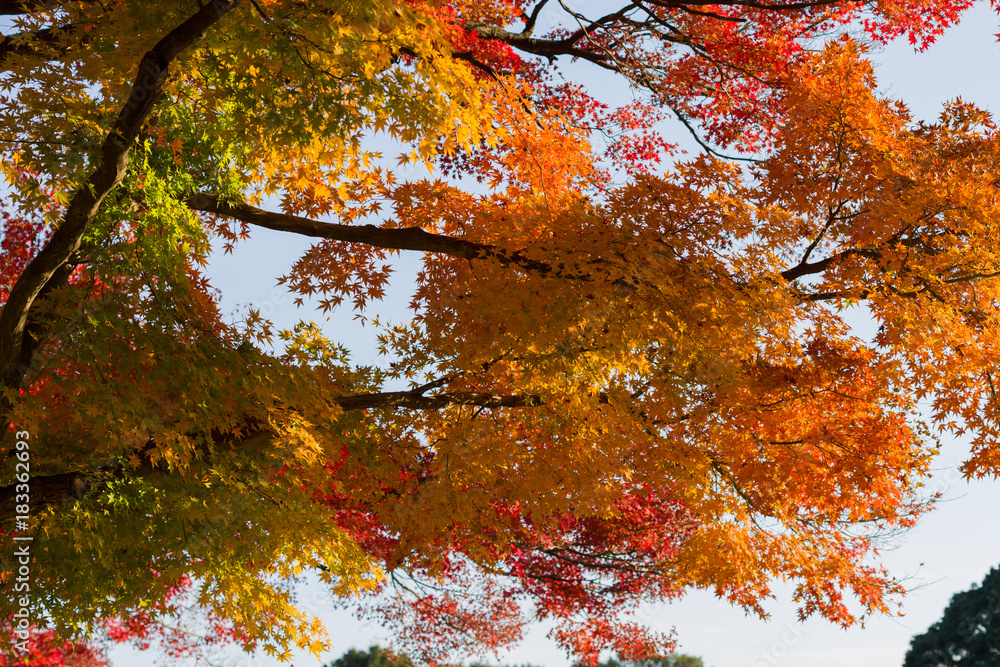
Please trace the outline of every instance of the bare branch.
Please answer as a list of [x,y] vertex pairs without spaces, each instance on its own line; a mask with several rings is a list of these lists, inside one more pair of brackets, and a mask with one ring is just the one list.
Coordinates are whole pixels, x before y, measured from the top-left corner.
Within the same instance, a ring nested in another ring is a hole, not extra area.
[[[662,7],[685,10],[690,7],[717,6],[736,6],[769,11],[796,11],[844,3],[844,0],[810,0],[803,2],[782,3],[774,2],[759,2],[755,0],[698,0],[678,2],[659,0],[644,0],[651,4]],[[855,4],[864,4],[865,0],[855,0]]]
[[549,0],[541,0],[533,9],[530,15],[524,15],[525,25],[521,33],[522,35],[530,37],[533,32],[539,16],[541,12]]

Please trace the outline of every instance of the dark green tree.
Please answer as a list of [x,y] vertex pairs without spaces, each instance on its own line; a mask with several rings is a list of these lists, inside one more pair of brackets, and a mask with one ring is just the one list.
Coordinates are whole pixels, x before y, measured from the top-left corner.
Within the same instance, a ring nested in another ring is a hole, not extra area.
[[[415,667],[411,658],[404,653],[398,652],[383,648],[377,645],[373,645],[366,651],[362,651],[352,648],[335,660],[329,663],[326,667]],[[485,663],[474,662],[467,667],[493,667]],[[695,664],[679,663],[678,667],[702,667],[700,663]],[[537,667],[530,664],[507,666],[502,667]],[[675,667],[671,663],[670,667]]]
[[327,667],[414,667],[410,658],[404,654],[385,649],[377,645],[373,645],[366,651],[360,651],[353,648],[349,650],[340,657],[328,664]]
[[904,667],[1000,667],[1000,568],[993,568],[980,585],[974,585],[971,589],[954,595],[940,620],[934,624],[924,633],[913,638],[904,662]]

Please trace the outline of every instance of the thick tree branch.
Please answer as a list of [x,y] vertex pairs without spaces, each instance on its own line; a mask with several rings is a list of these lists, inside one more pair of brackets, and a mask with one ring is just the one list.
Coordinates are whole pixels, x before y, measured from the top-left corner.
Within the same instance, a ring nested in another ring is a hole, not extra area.
[[[22,378],[31,371],[37,349],[46,333],[46,325],[36,319],[29,320],[25,328],[25,333],[22,341],[20,355],[18,361],[18,366]],[[39,293],[37,299],[41,300],[50,296],[51,292],[60,286],[64,285],[77,266],[75,262],[71,259],[57,270]]]
[[[3,64],[7,57],[14,55],[25,56],[46,55],[46,49],[41,47],[49,47],[49,52],[56,46],[60,52],[65,50],[64,38],[66,34],[75,28],[71,25],[66,25],[53,28],[46,28],[28,33],[19,33],[11,35],[0,36],[0,68],[5,68]],[[85,36],[80,39],[79,44],[85,44],[87,40]]]
[[346,411],[354,410],[382,408],[401,408],[421,410],[433,410],[457,406],[469,406],[485,408],[522,407],[536,407],[542,405],[542,399],[536,395],[496,395],[486,392],[458,392],[427,396],[414,392],[401,391],[347,396],[337,399],[337,403]]
[[[592,280],[585,272],[566,271],[563,266],[554,266],[543,261],[527,258],[522,251],[510,251],[491,245],[427,232],[420,227],[398,228],[384,228],[371,225],[347,225],[323,222],[297,216],[267,211],[243,203],[229,204],[220,202],[215,195],[197,194],[187,199],[186,203],[192,210],[230,217],[246,223],[278,231],[351,243],[358,243],[385,249],[406,250],[439,253],[467,260],[493,259],[513,268],[550,277],[574,280]],[[853,257],[862,257],[877,261],[881,256],[880,248],[850,248],[815,262],[802,261],[779,274],[788,284],[806,276],[820,274]],[[442,406],[431,401],[425,396],[397,406],[421,409],[434,409]],[[894,243],[923,249],[930,254],[934,252],[925,239],[895,239]],[[806,301],[819,301],[843,298],[845,293],[828,293],[804,294],[800,297]],[[635,285],[620,278],[616,283],[631,288]],[[396,396],[410,395],[403,392]]]
[[521,251],[508,251],[492,245],[430,233],[418,227],[390,229],[367,225],[347,225],[322,222],[297,216],[267,211],[242,203],[234,204],[220,202],[216,196],[205,194],[196,194],[185,202],[193,210],[221,215],[264,228],[318,238],[362,244],[385,249],[418,251],[444,254],[463,259],[495,259],[502,264],[537,273],[548,274],[554,272],[554,268],[548,263],[528,258]]
[[[40,476],[34,475],[30,478],[29,493],[29,515],[33,515],[51,506],[75,502],[84,498],[93,480],[83,473],[60,473]],[[0,526],[5,527],[14,522],[18,514],[16,505],[17,485],[14,484],[0,488]]]
[[[566,272],[545,262],[528,258],[520,251],[508,251],[491,245],[427,232],[420,227],[398,228],[383,228],[372,225],[347,225],[323,222],[297,216],[267,211],[243,203],[233,204],[221,203],[215,195],[197,194],[185,201],[192,210],[230,217],[255,226],[306,236],[367,245],[379,248],[439,253],[463,259],[494,259],[505,265],[529,272],[555,277],[582,280],[588,279],[587,275]],[[818,274],[851,257],[859,256],[877,260],[879,253],[875,248],[851,248],[837,254],[814,262],[803,261],[779,274],[789,283],[804,276]],[[831,296],[810,295],[805,300],[822,300]]]
[[793,267],[782,272],[781,275],[786,281],[790,282],[804,276],[818,274],[849,258],[858,256],[876,259],[881,255],[876,249],[850,248],[836,254],[815,262],[808,262],[804,261]]
[[[491,409],[506,408],[539,407],[543,402],[540,396],[534,395],[498,395],[485,392],[457,392],[426,396],[418,390],[362,394],[341,397],[335,401],[345,411],[367,410],[385,408],[391,409],[436,410],[448,407],[467,406]],[[74,503],[84,498],[95,482],[111,475],[121,474],[124,470],[110,471],[106,468],[92,473],[77,472],[31,475],[29,489],[31,514],[52,506]],[[278,436],[269,429],[250,427],[243,438],[215,438],[219,450],[244,450],[265,445]],[[0,487],[0,527],[8,526],[17,519],[16,504],[17,484]],[[131,473],[145,475],[154,471],[148,460],[148,455],[153,449],[152,440],[136,451],[145,463]]]
[[57,3],[50,0],[0,0],[0,15],[19,15],[26,14],[47,9],[54,7]]
[[559,40],[551,40],[535,38],[525,34],[512,32],[500,27],[488,24],[468,22],[463,27],[475,33],[482,39],[499,41],[524,52],[552,59],[561,56],[568,56],[580,58],[598,64],[605,64],[609,57],[602,53],[576,47],[571,39]]
[[[51,11],[63,4],[63,0],[0,0],[0,15],[21,15],[44,11]],[[93,4],[97,0],[74,0],[74,4]]]
[[[408,391],[386,392],[350,395],[337,398],[335,402],[345,411],[385,409],[434,410],[464,406],[488,409],[511,408],[533,408],[545,405],[542,397],[536,394],[495,394],[488,392],[451,392],[427,396],[424,392],[434,388],[450,378],[443,378]],[[30,482],[31,514],[50,506],[73,503],[84,498],[97,480],[124,473],[125,468],[106,466],[98,471],[32,475]],[[213,434],[216,451],[236,451],[265,446],[279,436],[269,428],[254,422],[245,425],[243,437],[235,438],[221,434]],[[0,527],[7,526],[16,519],[15,505],[16,483],[0,488]],[[130,474],[147,475],[156,472],[148,456],[156,449],[152,436],[146,444],[132,451],[142,462],[138,469],[132,470]],[[594,395],[600,405],[609,405],[611,401],[606,391]],[[640,409],[636,414],[649,419]],[[642,392],[637,392],[632,398],[638,398]]]
[[19,388],[24,372],[23,351],[30,312],[35,301],[52,279],[67,273],[61,270],[79,248],[88,224],[97,213],[104,198],[124,177],[128,163],[130,149],[163,87],[169,66],[181,52],[203,39],[208,29],[237,4],[240,0],[212,0],[194,15],[172,30],[151,49],[140,61],[136,78],[129,95],[96,158],[96,168],[70,201],[62,222],[49,241],[18,278],[0,315],[0,379],[5,387],[15,389]]
[[[928,237],[901,238],[897,235],[878,246],[865,248],[848,248],[815,262],[808,262],[808,257],[822,238],[830,223],[807,248],[802,260],[796,265],[784,271],[780,274],[786,281],[791,282],[804,276],[819,274],[853,257],[862,257],[877,262],[881,259],[888,248],[898,245],[913,249],[921,255],[930,256],[939,254],[941,250],[933,246],[932,241],[939,237],[948,236],[952,233],[944,233]],[[944,283],[993,277],[992,270],[985,273],[971,272],[955,278],[944,279]],[[840,298],[841,293],[832,293],[824,295],[815,294],[809,296],[807,300],[825,300],[829,298]]]

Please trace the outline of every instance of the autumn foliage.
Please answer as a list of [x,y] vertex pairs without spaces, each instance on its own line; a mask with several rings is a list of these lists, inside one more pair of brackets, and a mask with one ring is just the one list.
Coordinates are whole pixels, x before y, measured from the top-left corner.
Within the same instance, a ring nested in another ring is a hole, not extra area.
[[[54,630],[40,630],[32,627],[27,637],[23,641],[19,636],[13,640],[19,642],[24,650],[18,655],[11,655],[7,653],[0,657],[0,665],[7,667],[35,666],[44,667],[107,667],[108,663],[99,651],[84,643],[61,639]],[[10,626],[5,625],[0,628],[0,635],[7,640],[14,638]]]
[[[550,2],[210,0],[198,9],[188,4],[27,0],[0,4],[16,31],[0,41],[0,116],[5,189],[0,221],[0,370],[5,460],[0,498],[4,536],[32,537],[30,600],[39,639],[60,646],[81,630],[139,644],[158,638],[176,656],[227,640],[287,657],[295,646],[318,653],[326,647],[322,624],[295,602],[293,584],[309,570],[364,614],[395,624],[405,647],[425,663],[510,646],[535,619],[552,621],[552,638],[576,659],[594,664],[608,650],[629,661],[669,653],[674,640],[636,620],[637,608],[700,588],[762,616],[776,579],[792,581],[801,612],[844,625],[893,609],[904,588],[878,563],[878,537],[913,525],[934,499],[921,492],[941,433],[964,434],[973,442],[966,475],[994,475],[1000,466],[1000,423],[993,374],[1000,357],[999,133],[988,113],[957,100],[934,123],[914,121],[903,103],[879,96],[863,42],[902,38],[925,47],[970,4],[963,1],[624,3],[595,13]],[[272,323],[259,309],[227,313],[212,282],[212,253],[235,252],[262,228],[314,241],[280,279],[304,312],[299,324]],[[408,317],[393,323],[377,312],[394,265],[403,253],[422,257]],[[356,316],[368,322],[386,356],[378,367],[355,364],[336,338],[338,321]],[[623,105],[588,82],[598,75],[630,89]],[[0,570],[0,588],[13,589],[16,566],[7,549]],[[173,631],[194,606],[200,633]],[[30,466],[29,512],[16,486]],[[676,146],[690,134],[702,149],[685,155]],[[860,317],[874,326],[868,339],[853,332]]]

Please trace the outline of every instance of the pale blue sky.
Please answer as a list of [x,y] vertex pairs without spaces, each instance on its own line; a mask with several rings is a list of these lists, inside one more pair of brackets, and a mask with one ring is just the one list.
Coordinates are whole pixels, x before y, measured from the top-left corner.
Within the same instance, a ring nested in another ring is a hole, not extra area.
[[[645,609],[644,618],[660,631],[675,628],[681,651],[703,657],[710,667],[899,667],[912,635],[923,631],[940,616],[951,595],[981,580],[990,568],[1000,561],[1000,481],[965,483],[955,469],[968,451],[962,442],[952,442],[945,446],[929,491],[943,490],[947,500],[885,553],[885,562],[896,576],[906,577],[913,591],[905,598],[903,618],[872,618],[865,627],[843,631],[820,619],[798,624],[788,589],[776,586],[778,599],[768,606],[772,616],[767,622],[751,618],[704,592],[693,592],[677,603]],[[916,117],[931,120],[936,116],[943,101],[959,96],[988,109],[1000,110],[1000,92],[997,87],[1000,70],[1000,47],[996,44],[997,15],[982,2],[926,52],[917,55],[903,42],[872,55],[883,92],[907,102]],[[213,262],[213,283],[223,291],[227,309],[250,303],[285,327],[296,319],[313,317],[307,310],[296,311],[289,297],[275,288],[274,279],[283,273],[307,242],[256,229],[254,240],[238,247],[234,254]],[[335,612],[328,594],[318,584],[300,587],[302,605],[325,620],[334,645],[323,661],[331,660],[349,648],[389,641],[385,630],[357,622],[349,611]],[[545,636],[544,629],[535,629],[518,649],[500,658],[504,662],[564,667],[569,661]],[[352,321],[349,315],[331,321],[326,330],[353,350],[358,363],[377,363],[373,332]],[[404,320],[415,260],[406,260],[379,312]],[[118,648],[111,656],[117,666],[153,664],[152,656]],[[229,656],[235,664],[267,666],[280,664],[264,656],[248,657],[235,650]],[[296,656],[292,664],[312,667],[322,663],[309,656]]]

